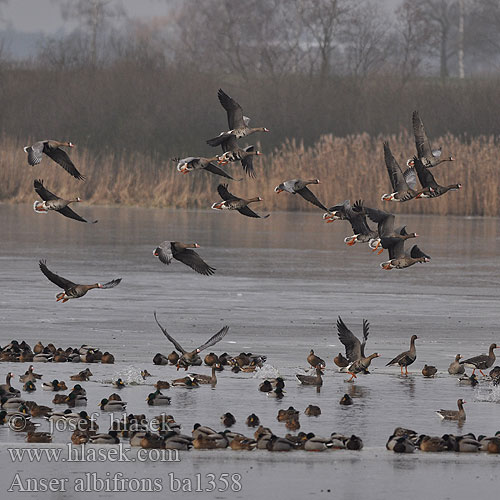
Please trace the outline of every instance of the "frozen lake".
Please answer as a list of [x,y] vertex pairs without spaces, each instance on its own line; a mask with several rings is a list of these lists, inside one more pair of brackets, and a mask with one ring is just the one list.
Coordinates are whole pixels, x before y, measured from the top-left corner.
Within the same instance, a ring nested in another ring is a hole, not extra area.
[[[421,235],[416,242],[433,260],[404,270],[382,271],[379,265],[388,255],[375,256],[366,245],[345,246],[342,239],[352,233],[347,222],[324,223],[318,213],[273,213],[268,220],[252,220],[234,213],[131,208],[78,207],[82,216],[100,220],[96,225],[80,224],[53,213],[44,216],[34,214],[32,207],[0,205],[2,240],[0,248],[0,345],[19,339],[31,344],[52,342],[61,347],[93,344],[116,355],[116,365],[55,363],[34,365],[44,380],[65,379],[89,365],[94,375],[84,386],[88,393],[87,412],[97,411],[97,403],[112,392],[111,381],[119,376],[136,384],[123,389],[120,396],[128,402],[127,413],[160,414],[160,409],[147,407],[145,400],[156,380],[177,378],[176,368],[152,365],[153,354],[173,350],[153,320],[155,309],[162,324],[188,351],[196,347],[227,323],[230,332],[213,350],[235,355],[242,351],[268,355],[261,374],[221,372],[215,389],[204,387],[191,391],[175,387],[163,392],[173,398],[168,410],[189,434],[195,422],[221,429],[220,416],[228,410],[238,419],[234,430],[250,434],[244,419],[253,412],[278,435],[286,434],[285,425],[276,421],[277,410],[291,405],[302,412],[310,404],[320,405],[323,414],[316,419],[301,415],[301,430],[327,436],[333,431],[361,435],[366,447],[360,452],[345,452],[272,454],[268,452],[196,451],[181,453],[181,462],[66,462],[14,463],[5,448],[22,445],[24,436],[0,426],[1,491],[6,491],[15,477],[68,477],[67,493],[10,493],[6,498],[112,498],[112,492],[75,493],[71,487],[75,479],[95,471],[102,479],[119,471],[127,478],[162,478],[162,493],[143,494],[152,498],[166,497],[177,484],[168,473],[192,480],[193,492],[182,494],[182,498],[249,498],[255,494],[284,498],[312,497],[389,498],[464,498],[480,494],[484,496],[498,491],[499,455],[417,454],[399,457],[385,450],[385,441],[397,425],[434,435],[469,432],[491,435],[500,429],[500,390],[485,382],[474,388],[461,386],[446,370],[457,352],[467,357],[486,352],[492,342],[500,343],[498,308],[500,297],[500,219],[482,218],[400,216],[397,221]],[[370,374],[349,385],[333,364],[333,357],[343,349],[334,326],[339,314],[358,337],[363,317],[371,323],[366,353],[377,352],[382,356],[372,363]],[[201,276],[179,262],[164,267],[151,253],[157,244],[165,240],[200,243],[199,255],[217,270],[213,277]],[[113,290],[92,290],[86,297],[63,304],[54,301],[59,289],[40,274],[38,259],[47,259],[48,268],[71,280],[89,283],[123,277],[123,282]],[[320,394],[314,388],[298,386],[293,376],[307,368],[306,358],[311,348],[328,363]],[[197,478],[207,488],[207,474],[241,474],[241,491],[194,492]],[[417,361],[409,367],[410,377],[400,377],[398,368],[384,365],[398,353],[408,348],[410,335],[417,334]],[[286,379],[286,397],[281,401],[272,400],[256,390],[262,378],[279,374]],[[433,412],[439,408],[455,409],[458,397],[467,400],[465,426],[442,422]],[[10,369],[16,374],[14,387],[20,388],[18,377],[29,364],[0,363],[2,380]],[[436,379],[424,379],[420,372],[425,362],[439,368]],[[48,405],[54,394],[39,389],[29,399]],[[346,391],[354,398],[354,406],[344,407],[337,404]],[[69,439],[69,433],[57,433],[53,441],[62,447]],[[145,367],[154,377],[143,382],[138,373]],[[137,498],[138,492],[119,492],[121,498]],[[101,429],[105,431],[108,415],[100,415]],[[205,366],[192,371],[210,373]]]

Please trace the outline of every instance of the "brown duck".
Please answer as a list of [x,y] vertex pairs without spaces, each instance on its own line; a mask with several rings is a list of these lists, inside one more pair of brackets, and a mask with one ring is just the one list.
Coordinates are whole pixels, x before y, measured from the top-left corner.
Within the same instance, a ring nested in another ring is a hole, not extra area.
[[324,367],[326,366],[325,361],[316,355],[315,356],[314,350],[311,350],[310,353],[307,358],[307,362],[309,363],[311,367],[315,368],[319,366],[320,367]]
[[66,142],[62,142],[54,140],[45,140],[43,141],[39,141],[30,146],[27,146],[23,148],[28,155],[28,164],[32,166],[38,165],[42,160],[44,154],[50,157],[55,162],[64,168],[72,176],[79,180],[83,180],[85,179],[76,168],[66,152],[61,147],[74,147],[74,144],[68,141]]
[[220,196],[224,201],[214,203],[211,208],[218,210],[236,210],[243,215],[254,218],[267,218],[270,214],[262,217],[248,207],[249,204],[262,201],[262,198],[258,197],[247,199],[240,198],[230,193],[227,188],[227,184],[220,184],[217,189]]
[[65,291],[56,295],[57,301],[67,302],[69,300],[83,297],[88,291],[96,288],[103,289],[107,289],[116,287],[121,282],[121,278],[113,280],[104,284],[97,283],[89,285],[76,284],[64,278],[59,276],[48,269],[44,260],[40,260],[39,265],[42,272],[51,282],[64,289]]

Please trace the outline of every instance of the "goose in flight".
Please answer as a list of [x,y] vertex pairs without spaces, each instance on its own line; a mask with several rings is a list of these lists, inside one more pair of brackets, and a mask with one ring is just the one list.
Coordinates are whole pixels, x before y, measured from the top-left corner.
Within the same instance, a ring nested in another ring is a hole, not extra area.
[[72,176],[79,180],[83,180],[85,179],[76,168],[66,152],[60,147],[74,147],[74,144],[70,142],[62,142],[54,140],[42,140],[44,141],[39,141],[30,146],[27,146],[23,148],[28,155],[28,164],[32,166],[38,165],[42,160],[44,154],[50,157],[55,162],[65,169]]
[[80,284],[76,284],[50,271],[46,265],[46,260],[39,260],[39,266],[41,271],[50,281],[64,290],[64,292],[58,293],[56,296],[57,301],[67,302],[68,300],[83,297],[90,290],[96,288],[105,289],[114,288],[121,282],[121,278],[113,280],[104,284],[97,283],[89,285]]
[[306,180],[306,181],[299,179],[291,179],[283,182],[274,188],[274,192],[279,193],[285,191],[292,194],[298,194],[307,201],[312,204],[323,210],[328,210],[316,197],[313,193],[307,186],[313,184],[318,184],[320,183],[319,179]]
[[217,189],[218,192],[223,201],[214,203],[211,208],[218,210],[236,210],[243,215],[254,218],[267,218],[270,214],[264,216],[260,216],[248,207],[248,204],[262,201],[262,198],[258,197],[247,199],[240,198],[230,193],[227,188],[228,184],[220,184]]
[[413,161],[419,180],[423,187],[428,189],[428,192],[424,192],[419,196],[422,198],[433,198],[441,196],[447,192],[453,190],[459,190],[462,186],[460,183],[447,185],[448,186],[442,186],[437,183],[432,173],[423,164],[418,158],[414,157]]
[[197,243],[184,244],[186,243],[164,241],[153,251],[153,255],[159,258],[159,259],[163,264],[168,265],[175,259],[185,264],[190,267],[198,273],[209,276],[208,275],[213,275],[216,269],[210,266],[202,260],[202,258],[191,248],[201,248]]
[[177,170],[183,174],[186,174],[192,171],[199,170],[205,170],[212,173],[229,179],[234,180],[231,176],[218,167],[214,162],[219,162],[221,156],[215,156],[210,158],[200,157],[187,157],[182,159],[178,158],[172,158],[173,161],[177,162]]

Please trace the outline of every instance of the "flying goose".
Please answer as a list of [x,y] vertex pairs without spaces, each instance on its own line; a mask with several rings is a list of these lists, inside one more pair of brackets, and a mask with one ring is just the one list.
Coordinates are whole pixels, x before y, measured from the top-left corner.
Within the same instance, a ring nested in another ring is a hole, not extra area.
[[217,175],[225,177],[229,179],[234,180],[231,176],[218,167],[214,162],[220,160],[220,156],[215,156],[210,158],[200,157],[187,157],[182,159],[178,158],[172,158],[173,161],[177,162],[177,170],[183,174],[187,174],[191,171],[198,170],[205,170]]
[[485,375],[482,370],[485,370],[489,368],[495,363],[496,357],[494,353],[494,349],[498,348],[496,343],[490,344],[488,355],[482,354],[459,362],[461,365],[465,365],[473,368],[473,375],[477,368],[484,377]]
[[451,190],[458,190],[463,186],[459,183],[455,184],[451,184],[447,186],[442,186],[437,183],[432,173],[423,164],[418,158],[414,157],[413,161],[420,182],[424,188],[429,188],[428,192],[423,192],[420,196],[420,198],[433,198],[441,196],[447,192]]
[[372,241],[372,245],[379,244],[380,242],[378,232],[378,230],[372,230],[367,223],[366,216],[362,200],[358,200],[351,207],[350,200],[346,200],[341,204],[339,204],[332,207],[323,215],[323,219],[328,223],[333,222],[339,219],[346,220],[350,223],[354,233],[353,235],[344,239],[344,241],[348,246],[352,246],[358,242],[365,243]]
[[47,268],[45,260],[39,260],[39,266],[41,271],[50,281],[64,290],[64,292],[58,293],[56,296],[57,301],[67,302],[68,300],[82,297],[90,290],[96,288],[105,289],[114,288],[121,282],[122,278],[116,279],[104,284],[97,283],[90,285],[76,284],[54,273]]
[[270,213],[263,217],[257,214],[248,207],[248,204],[262,201],[262,198],[258,197],[247,199],[240,198],[230,193],[227,188],[228,184],[220,184],[217,189],[220,196],[224,201],[214,203],[211,208],[218,210],[236,210],[247,217],[260,218],[266,218],[270,216]]
[[63,147],[74,147],[74,144],[70,142],[63,142],[52,140],[46,140],[42,141],[39,141],[30,146],[27,146],[23,148],[28,155],[28,164],[32,166],[38,165],[41,161],[44,153],[61,166],[71,175],[80,180],[85,180],[85,177],[80,174],[65,151],[60,148]]
[[254,146],[252,145],[241,148],[238,144],[235,136],[231,135],[221,143],[223,154],[220,156],[218,161],[219,165],[225,165],[231,162],[240,161],[243,169],[248,176],[255,178],[256,175],[253,164],[253,157],[263,155],[260,151],[256,150]]
[[283,182],[274,188],[276,193],[280,193],[284,191],[293,194],[298,194],[307,201],[323,210],[327,210],[327,208],[321,203],[307,186],[311,184],[318,184],[320,183],[319,179],[315,179],[309,180],[304,181],[299,179],[291,179]]
[[[383,249],[387,249],[392,245],[399,241],[417,237],[417,233],[407,233],[404,226],[395,230],[394,227],[395,217],[394,215],[384,211],[366,207],[365,210],[371,220],[378,224],[378,233],[380,239],[375,246],[375,240],[371,240],[368,245],[375,251],[380,244]],[[379,254],[383,252],[382,248],[378,253]]]
[[[413,245],[409,252],[405,252],[404,247],[405,241],[400,239],[391,244],[388,248],[389,256],[390,260],[380,264],[381,268],[385,270],[398,269],[403,269],[411,266],[417,263],[426,263],[430,262],[430,256],[421,251],[417,245]],[[402,234],[406,234],[404,227],[400,230]]]
[[233,136],[238,139],[259,131],[266,132],[270,131],[264,127],[249,128],[250,119],[243,115],[243,111],[239,103],[238,103],[228,95],[221,89],[218,89],[218,95],[219,101],[226,111],[228,120],[228,125],[230,130],[223,132],[218,136],[212,139],[207,140],[207,143],[211,146],[215,147],[219,145],[231,136]]
[[405,202],[415,198],[419,198],[424,192],[429,193],[429,187],[425,187],[417,192],[417,176],[414,168],[412,167],[408,168],[404,173],[391,152],[388,142],[384,142],[383,145],[385,162],[392,187],[394,193],[382,195],[381,200],[384,201],[388,201]]
[[189,365],[201,365],[201,359],[199,355],[201,351],[218,343],[228,332],[229,326],[225,326],[207,341],[199,347],[188,353],[173,337],[171,337],[164,327],[159,322],[154,311],[154,318],[159,327],[167,338],[181,354],[181,355],[177,363],[177,369],[182,365],[187,370]]
[[[454,157],[450,156],[447,158],[441,158],[441,148],[433,150],[427,137],[422,120],[420,118],[418,111],[414,111],[412,117],[412,121],[415,140],[418,157],[425,167],[430,168],[436,166],[445,161],[454,161]],[[411,159],[409,163],[411,167]]]
[[200,274],[208,276],[214,274],[216,269],[210,266],[203,261],[196,251],[190,250],[193,248],[200,248],[200,246],[196,243],[185,244],[180,242],[172,242],[164,241],[153,251],[153,255],[159,258],[162,263],[168,265],[175,259],[187,265]]
[[352,377],[347,381],[349,382],[355,378],[357,378],[356,374],[361,372],[365,373],[369,373],[368,369],[373,359],[381,356],[377,353],[374,353],[369,356],[365,357],[364,356],[351,363],[346,370]]
[[418,338],[417,335],[412,335],[410,342],[410,350],[403,352],[390,361],[386,366],[390,366],[395,364],[399,364],[401,369],[401,375],[403,375],[403,366],[405,369],[405,375],[408,375],[407,365],[408,366],[413,363],[416,359],[416,353],[415,342]]
[[459,410],[444,410],[442,409],[435,412],[441,418],[447,420],[458,420],[462,421],[466,420],[465,412],[463,406],[466,402],[462,399],[458,399],[457,404]]
[[57,211],[64,216],[81,222],[97,223],[99,221],[88,221],[83,218],[74,212],[68,205],[72,203],[81,202],[80,197],[70,200],[65,200],[52,193],[47,189],[45,187],[42,180],[34,180],[34,189],[43,201],[44,202],[35,201],[33,207],[35,212],[43,214],[47,214],[51,210]]

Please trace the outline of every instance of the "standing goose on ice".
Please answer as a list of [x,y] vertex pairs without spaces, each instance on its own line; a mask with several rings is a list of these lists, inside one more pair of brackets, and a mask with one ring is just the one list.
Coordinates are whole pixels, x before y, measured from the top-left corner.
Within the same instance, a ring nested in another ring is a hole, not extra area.
[[417,190],[417,177],[414,167],[409,167],[404,173],[391,152],[388,142],[383,142],[384,152],[384,158],[393,191],[391,194],[384,194],[381,198],[382,201],[388,201],[405,202],[421,196],[423,192],[427,193],[430,191],[429,187],[425,187],[421,190]]
[[411,364],[416,360],[416,351],[415,342],[418,338],[417,335],[412,335],[410,342],[410,350],[403,352],[390,361],[386,366],[390,366],[396,364],[400,365],[401,371],[401,375],[403,375],[403,366],[405,369],[405,375],[408,375],[407,367]]
[[243,115],[243,111],[239,103],[238,103],[228,95],[221,89],[218,89],[218,95],[219,101],[226,111],[228,120],[228,125],[230,130],[223,132],[217,137],[207,140],[207,143],[211,146],[215,147],[222,144],[225,140],[233,135],[236,139],[244,137],[258,131],[269,132],[268,128],[262,127],[258,127],[252,128],[248,126],[251,119]]
[[214,335],[206,342],[199,347],[188,353],[173,337],[171,337],[164,327],[159,322],[157,318],[156,312],[154,312],[155,321],[166,337],[181,354],[181,355],[177,363],[177,369],[181,366],[187,370],[189,366],[193,365],[198,366],[202,364],[202,361],[199,355],[201,351],[210,347],[218,343],[227,333],[229,329],[229,326],[225,326],[218,332]]
[[48,269],[44,260],[39,260],[39,266],[41,271],[50,281],[65,290],[64,291],[56,295],[57,301],[67,302],[70,299],[74,299],[82,297],[90,290],[96,288],[105,289],[114,288],[121,282],[121,278],[113,280],[104,284],[97,283],[90,285],[76,284],[64,278],[59,276]]
[[[438,165],[446,161],[454,161],[454,157],[450,156],[447,158],[441,158],[441,148],[432,150],[428,137],[427,137],[423,123],[419,115],[418,111],[414,111],[412,117],[412,122],[416,146],[418,157],[425,167],[430,168]],[[409,160],[409,166],[412,166],[412,160]]]
[[248,204],[262,201],[262,198],[258,197],[247,199],[240,198],[230,193],[227,188],[227,184],[220,184],[217,189],[220,196],[224,201],[214,203],[211,208],[218,210],[236,210],[243,215],[254,218],[267,218],[270,214],[263,216],[257,214],[248,207]]
[[306,180],[306,181],[298,179],[291,179],[283,182],[274,188],[276,193],[280,193],[284,191],[293,194],[298,194],[307,201],[321,209],[326,211],[327,209],[316,197],[313,193],[307,186],[313,184],[318,184],[320,183],[319,179]]
[[177,162],[177,170],[185,175],[191,171],[200,170],[205,170],[214,174],[225,177],[229,179],[234,180],[231,176],[218,167],[214,162],[219,162],[221,156],[215,156],[210,158],[200,157],[187,157],[182,159],[178,158],[172,158],[173,161]]
[[28,155],[28,163],[32,166],[38,165],[41,161],[44,154],[48,156],[55,162],[64,168],[72,176],[79,180],[83,180],[86,178],[80,174],[66,152],[60,147],[74,147],[74,144],[70,142],[63,142],[52,140],[46,140],[42,141],[39,141],[30,146],[27,146],[23,148]]
[[460,365],[465,365],[473,368],[473,375],[477,368],[484,377],[486,375],[481,371],[487,369],[491,367],[495,363],[496,357],[493,350],[497,348],[497,344],[494,343],[490,345],[488,354],[483,354],[461,361],[460,360]]
[[180,242],[174,242],[164,241],[153,251],[153,255],[159,258],[162,263],[168,265],[175,259],[187,265],[197,272],[206,276],[214,274],[216,269],[210,266],[202,260],[198,253],[190,249],[195,248],[200,248],[200,246],[196,243],[185,244]]
[[52,193],[44,187],[42,180],[34,180],[34,188],[37,194],[42,198],[43,202],[35,201],[33,207],[35,212],[45,214],[52,210],[58,212],[64,216],[81,222],[90,223],[95,223],[98,221],[88,221],[77,214],[69,207],[69,204],[79,202],[82,200],[78,197],[71,200],[65,200]]

